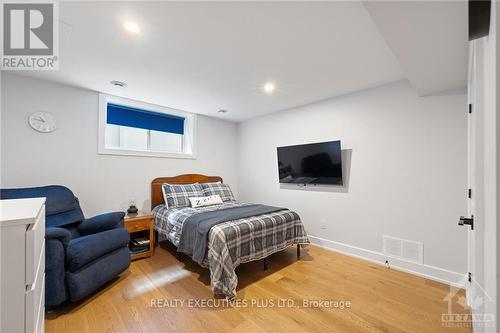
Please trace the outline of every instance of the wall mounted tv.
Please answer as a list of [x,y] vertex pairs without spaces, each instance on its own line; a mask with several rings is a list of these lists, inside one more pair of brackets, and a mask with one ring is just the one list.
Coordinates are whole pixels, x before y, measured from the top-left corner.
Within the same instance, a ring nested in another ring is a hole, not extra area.
[[279,147],[277,149],[278,160],[279,178],[280,183],[305,184],[314,184],[343,185],[341,157],[341,140],[333,141],[298,145]]

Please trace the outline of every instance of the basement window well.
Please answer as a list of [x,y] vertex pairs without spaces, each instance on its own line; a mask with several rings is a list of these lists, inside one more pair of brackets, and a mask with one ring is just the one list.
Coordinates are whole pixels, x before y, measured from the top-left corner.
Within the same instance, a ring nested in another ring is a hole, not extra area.
[[126,99],[109,95],[100,94],[99,101],[99,145],[98,150],[99,154],[142,156],[176,158],[195,158],[195,137],[196,115],[182,111],[156,105]]

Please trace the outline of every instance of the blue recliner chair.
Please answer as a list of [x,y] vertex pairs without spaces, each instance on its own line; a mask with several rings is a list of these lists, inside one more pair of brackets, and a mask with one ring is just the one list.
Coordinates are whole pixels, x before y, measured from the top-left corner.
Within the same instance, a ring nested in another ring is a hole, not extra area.
[[42,187],[11,189],[0,189],[0,199],[11,199],[37,197],[46,197],[46,226],[45,245],[46,255],[45,280],[45,306],[56,306],[68,300],[79,301],[124,271],[130,264],[130,253],[128,247],[130,237],[123,225],[124,212],[108,213],[91,218],[85,219],[77,199],[67,187],[54,185]]

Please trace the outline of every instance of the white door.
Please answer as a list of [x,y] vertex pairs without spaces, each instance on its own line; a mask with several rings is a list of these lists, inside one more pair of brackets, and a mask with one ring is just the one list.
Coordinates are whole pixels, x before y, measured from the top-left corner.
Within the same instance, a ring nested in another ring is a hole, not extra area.
[[468,251],[467,260],[468,274],[466,284],[467,300],[470,306],[473,301],[475,293],[475,284],[472,282],[477,279],[477,274],[482,271],[477,265],[481,263],[476,261],[476,256],[478,252],[477,246],[480,245],[478,238],[478,229],[482,227],[477,223],[481,218],[478,205],[481,201],[482,189],[480,188],[482,179],[478,179],[481,175],[481,168],[478,168],[478,161],[482,160],[481,154],[482,150],[478,145],[482,145],[481,132],[481,120],[480,116],[482,111],[482,72],[483,70],[482,39],[470,41],[469,58],[468,85],[468,96],[467,123],[468,131],[467,135],[468,155],[467,159],[468,167],[468,185],[467,214],[464,219],[460,218],[460,223],[468,235],[467,240]]
[[470,42],[468,95],[472,108],[472,113],[468,114],[468,163],[469,185],[472,190],[468,205],[468,218],[473,216],[474,230],[468,225],[462,226],[468,234],[468,269],[471,274],[471,282],[465,283],[467,292],[467,301],[471,307],[474,321],[473,326],[475,332],[500,332],[495,325],[495,319],[497,312],[497,306],[496,302],[498,289],[497,283],[498,269],[498,246],[497,239],[499,215],[499,198],[500,188],[498,180],[500,175],[499,155],[500,119],[498,94],[499,78],[497,72],[500,67],[500,25],[497,21],[500,14],[499,2],[492,1],[492,22],[489,35]]

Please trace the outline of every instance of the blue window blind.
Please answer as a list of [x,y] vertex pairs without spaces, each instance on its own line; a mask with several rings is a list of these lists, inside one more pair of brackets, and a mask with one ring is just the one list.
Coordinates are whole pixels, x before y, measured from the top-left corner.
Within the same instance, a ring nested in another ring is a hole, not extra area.
[[185,118],[161,113],[109,103],[107,105],[107,123],[115,125],[132,127],[178,134],[184,134],[184,124]]

